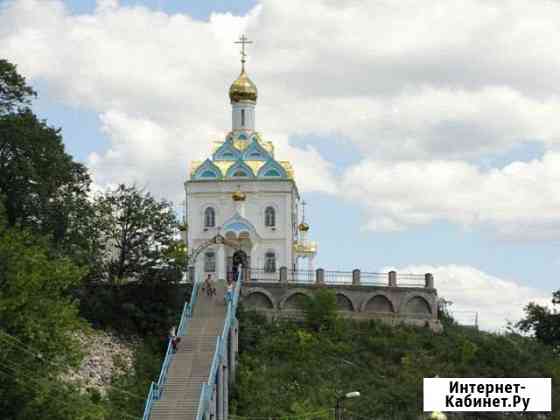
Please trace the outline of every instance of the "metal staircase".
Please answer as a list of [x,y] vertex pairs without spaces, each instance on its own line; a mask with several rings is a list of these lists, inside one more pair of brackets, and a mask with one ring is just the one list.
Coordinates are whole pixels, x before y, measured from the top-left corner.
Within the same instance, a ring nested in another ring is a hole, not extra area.
[[228,306],[225,302],[225,284],[217,284],[215,296],[208,296],[200,290],[200,283],[195,284],[190,303],[185,305],[177,335],[181,338],[174,353],[169,346],[157,384],[153,383],[150,389],[144,412],[143,420],[203,420],[213,395],[209,390],[215,387],[217,367],[222,362],[222,358],[227,357],[223,343],[227,342],[238,299],[241,280],[241,275],[235,289],[234,299]]

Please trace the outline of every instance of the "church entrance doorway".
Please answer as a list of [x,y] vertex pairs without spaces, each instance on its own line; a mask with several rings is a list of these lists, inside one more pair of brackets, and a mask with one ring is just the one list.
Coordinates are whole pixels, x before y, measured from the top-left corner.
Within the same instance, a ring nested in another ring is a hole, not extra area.
[[248,258],[246,252],[242,250],[237,250],[233,255],[232,259],[233,265],[237,267],[241,264],[243,268],[247,268],[247,260]]
[[237,278],[237,274],[239,267],[243,270],[247,270],[249,266],[249,258],[247,254],[244,250],[238,249],[233,254],[231,258],[228,258],[228,272],[229,276],[232,280]]

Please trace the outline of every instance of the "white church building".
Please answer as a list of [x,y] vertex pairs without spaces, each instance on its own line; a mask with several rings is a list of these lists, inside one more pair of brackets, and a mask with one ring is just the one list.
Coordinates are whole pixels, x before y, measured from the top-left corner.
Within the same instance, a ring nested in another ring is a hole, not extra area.
[[210,274],[214,280],[226,279],[234,266],[240,264],[263,277],[277,278],[277,271],[284,266],[291,270],[314,270],[313,262],[318,246],[306,238],[310,226],[305,221],[303,203],[299,194],[291,164],[287,161],[276,160],[272,142],[264,140],[260,133],[255,130],[255,118],[258,90],[245,71],[245,50],[246,37],[242,37],[242,68],[239,76],[230,87],[229,96],[232,108],[232,129],[216,147],[207,160],[191,162],[189,179],[185,182],[186,200],[187,243],[190,255],[195,256],[194,265],[195,279],[204,279]]

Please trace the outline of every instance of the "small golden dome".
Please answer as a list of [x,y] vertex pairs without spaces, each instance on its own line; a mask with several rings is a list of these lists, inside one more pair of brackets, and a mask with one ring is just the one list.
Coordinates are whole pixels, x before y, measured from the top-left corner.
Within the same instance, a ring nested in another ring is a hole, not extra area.
[[233,83],[230,88],[229,93],[230,100],[233,102],[238,102],[244,100],[257,101],[257,90],[256,86],[249,78],[246,73],[244,69],[241,72],[241,73],[237,79]]
[[302,232],[307,232],[310,228],[310,227],[307,223],[303,222],[299,224],[298,229]]
[[246,197],[246,194],[240,191],[237,191],[232,194],[232,199],[237,202],[244,201],[245,201]]

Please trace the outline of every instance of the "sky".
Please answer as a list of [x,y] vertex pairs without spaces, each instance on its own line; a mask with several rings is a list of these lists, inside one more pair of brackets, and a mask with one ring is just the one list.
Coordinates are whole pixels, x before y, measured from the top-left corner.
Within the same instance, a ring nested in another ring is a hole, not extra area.
[[0,0],[0,55],[14,63],[39,94],[32,108],[53,126],[61,127],[68,152],[88,166],[97,187],[104,188],[121,182],[136,183],[180,205],[189,162],[209,156],[212,142],[223,139],[230,127],[229,86],[239,73],[239,48],[232,43],[244,32],[255,42],[248,49],[248,73],[260,91],[255,115],[258,132],[275,143],[277,158],[292,161],[300,194],[306,199],[311,238],[319,242],[317,265],[326,269],[433,273],[439,295],[453,302],[451,309],[458,314],[476,310],[481,327],[492,331],[520,318],[528,301],[546,304],[560,284],[555,275],[560,266],[560,26],[560,2],[551,1],[510,0],[412,1],[301,0],[224,1],[145,0]]

